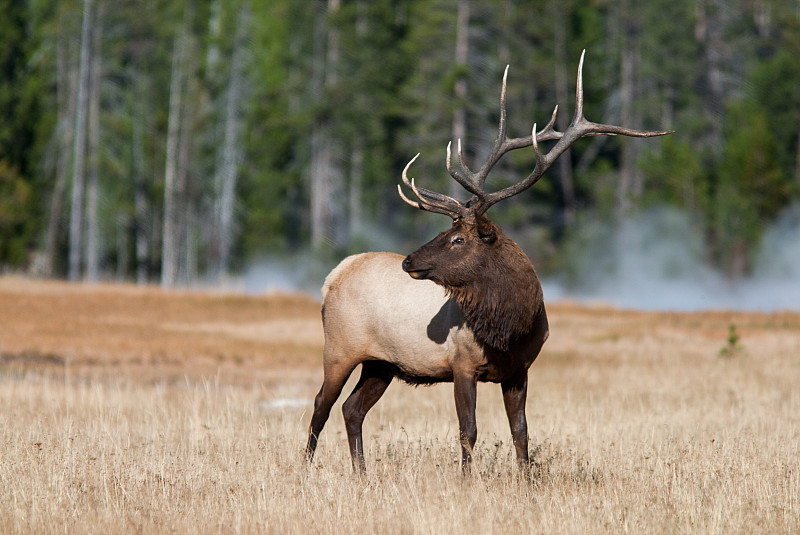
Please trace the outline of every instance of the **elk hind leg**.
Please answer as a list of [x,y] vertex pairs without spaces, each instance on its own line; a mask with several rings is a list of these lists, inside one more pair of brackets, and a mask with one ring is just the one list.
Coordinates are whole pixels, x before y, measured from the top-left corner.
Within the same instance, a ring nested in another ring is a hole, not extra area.
[[348,438],[353,468],[355,472],[364,473],[366,469],[363,450],[362,425],[367,412],[374,406],[387,389],[395,374],[395,368],[390,364],[379,361],[364,361],[362,365],[361,376],[353,391],[342,407]]
[[306,450],[306,459],[310,463],[313,459],[319,436],[330,414],[331,409],[341,393],[343,387],[358,362],[344,364],[340,363],[333,365],[325,365],[323,384],[315,399],[313,414],[311,420]]

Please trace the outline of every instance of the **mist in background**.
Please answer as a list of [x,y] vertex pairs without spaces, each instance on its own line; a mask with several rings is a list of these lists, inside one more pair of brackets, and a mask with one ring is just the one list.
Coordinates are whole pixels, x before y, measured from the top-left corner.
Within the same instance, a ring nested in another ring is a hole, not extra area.
[[707,250],[703,234],[686,213],[673,209],[656,209],[627,220],[618,228],[589,223],[583,225],[583,234],[572,243],[573,251],[568,252],[567,262],[571,262],[568,273],[544,279],[545,297],[551,300],[574,300],[582,302],[611,304],[623,308],[688,311],[719,309],[763,311],[800,310],[800,207],[794,206],[786,211],[777,222],[765,231],[761,245],[753,260],[753,275],[739,278],[731,278],[709,267],[704,257]]
[[[707,249],[703,233],[687,213],[671,208],[656,208],[630,218],[620,225],[601,223],[587,218],[576,223],[576,228],[565,244],[563,267],[560,272],[542,275],[545,298],[548,302],[571,301],[592,305],[608,305],[629,309],[673,311],[732,310],[772,312],[800,310],[800,205],[794,205],[783,212],[776,222],[765,230],[761,244],[752,262],[754,274],[741,278],[731,278],[709,267],[704,257]],[[338,263],[336,259],[322,260],[307,251],[285,256],[262,257],[251,262],[240,276],[230,280],[232,288],[252,294],[283,292],[302,292],[318,300],[325,275]],[[415,247],[406,245],[404,240],[382,233],[371,236],[361,234],[366,250],[390,250],[403,254],[409,254]]]

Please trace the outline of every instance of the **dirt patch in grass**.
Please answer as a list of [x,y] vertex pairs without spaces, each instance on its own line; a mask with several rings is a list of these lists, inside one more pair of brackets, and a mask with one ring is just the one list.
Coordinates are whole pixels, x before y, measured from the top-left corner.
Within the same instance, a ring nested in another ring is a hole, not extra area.
[[157,288],[128,285],[94,285],[0,277],[0,368],[69,368],[72,374],[123,374],[133,379],[153,380],[158,378],[188,376],[194,378],[222,373],[229,382],[258,380],[276,368],[319,366],[323,342],[319,303],[303,295],[250,296],[182,291],[166,292]]

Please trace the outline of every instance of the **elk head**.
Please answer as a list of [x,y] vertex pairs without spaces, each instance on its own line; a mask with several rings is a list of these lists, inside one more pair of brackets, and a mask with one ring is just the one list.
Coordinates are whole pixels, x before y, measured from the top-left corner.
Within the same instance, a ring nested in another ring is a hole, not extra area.
[[[447,195],[416,186],[414,179],[407,176],[408,170],[419,154],[409,161],[402,173],[403,183],[413,191],[419,201],[409,200],[398,183],[399,196],[408,204],[418,209],[448,215],[454,221],[452,226],[403,260],[403,268],[412,278],[433,280],[451,291],[465,284],[472,284],[493,260],[501,249],[508,249],[510,240],[504,236],[501,229],[486,217],[486,211],[495,203],[521,193],[539,180],[556,159],[580,138],[595,135],[623,135],[637,137],[652,137],[673,133],[669,131],[642,131],[591,122],[584,118],[582,72],[585,50],[579,61],[576,92],[576,107],[570,126],[562,133],[554,128],[558,106],[556,106],[547,125],[539,132],[535,123],[529,137],[508,139],[506,132],[506,86],[508,66],[504,73],[501,92],[499,130],[491,152],[479,170],[473,172],[465,163],[460,140],[456,143],[460,170],[453,167],[450,143],[447,147],[446,167],[451,177],[473,195],[470,199],[463,203]],[[536,159],[535,168],[525,179],[498,191],[487,192],[484,187],[488,174],[506,152],[532,145]],[[548,152],[541,152],[539,145],[540,141],[557,141]]]

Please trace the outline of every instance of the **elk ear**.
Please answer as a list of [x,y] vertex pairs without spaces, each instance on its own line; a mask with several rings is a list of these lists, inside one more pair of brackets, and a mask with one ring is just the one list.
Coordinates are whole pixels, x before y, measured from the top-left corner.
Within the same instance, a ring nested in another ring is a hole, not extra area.
[[491,221],[484,217],[479,217],[477,220],[477,229],[479,237],[484,243],[491,244],[495,242],[497,238],[497,234],[495,226]]

